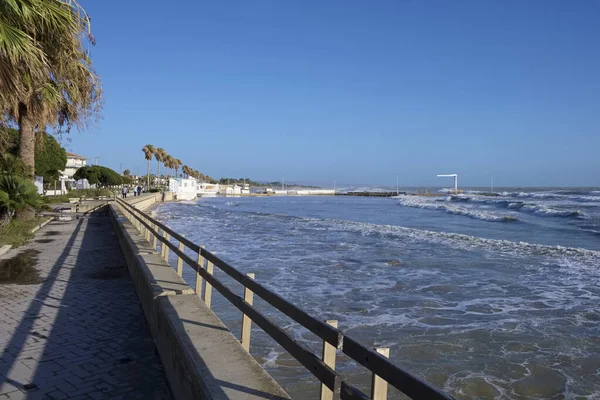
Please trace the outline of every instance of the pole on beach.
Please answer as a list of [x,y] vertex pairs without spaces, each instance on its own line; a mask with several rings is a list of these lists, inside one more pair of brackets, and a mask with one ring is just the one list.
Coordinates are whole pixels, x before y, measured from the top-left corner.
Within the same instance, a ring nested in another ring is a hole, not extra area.
[[396,187],[397,185],[396,195],[399,195],[399,174],[397,174],[397,183]]

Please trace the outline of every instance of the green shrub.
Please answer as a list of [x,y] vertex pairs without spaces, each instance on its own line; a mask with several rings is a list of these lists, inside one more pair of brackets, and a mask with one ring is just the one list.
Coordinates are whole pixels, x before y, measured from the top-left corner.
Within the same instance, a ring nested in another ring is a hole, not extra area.
[[123,179],[121,175],[109,168],[101,166],[86,166],[78,169],[73,176],[74,180],[87,179],[89,184],[95,184],[100,187],[106,187],[120,185],[123,183]]
[[11,220],[16,212],[30,208],[36,208],[42,205],[40,197],[37,193],[37,189],[32,182],[25,178],[13,175],[2,175],[0,178],[0,227],[6,226]]

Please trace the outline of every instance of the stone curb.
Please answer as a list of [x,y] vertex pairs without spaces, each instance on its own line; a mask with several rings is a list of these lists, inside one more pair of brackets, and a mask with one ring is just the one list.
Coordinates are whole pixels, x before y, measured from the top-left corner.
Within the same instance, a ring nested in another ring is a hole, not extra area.
[[0,256],[1,256],[7,253],[12,247],[11,245],[4,245],[0,247]]
[[[49,219],[43,222],[34,228],[29,232],[34,233],[40,229],[45,226],[53,220],[53,218],[49,218]],[[4,246],[0,246],[0,256],[2,256],[8,252],[12,247],[12,245],[2,245]]]
[[31,230],[31,233],[34,233],[45,226],[53,220],[53,218],[49,218],[49,219],[43,222],[39,225],[35,227]]

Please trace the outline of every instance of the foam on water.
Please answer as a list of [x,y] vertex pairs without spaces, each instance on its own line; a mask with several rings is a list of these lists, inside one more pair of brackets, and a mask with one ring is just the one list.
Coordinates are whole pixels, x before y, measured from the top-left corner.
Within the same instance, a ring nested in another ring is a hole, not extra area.
[[489,211],[469,209],[462,207],[445,204],[435,200],[431,200],[427,197],[411,196],[396,196],[395,199],[398,199],[399,204],[405,207],[412,207],[433,210],[437,210],[446,212],[450,214],[466,216],[471,218],[493,222],[508,222],[518,220],[514,215],[500,215]]
[[[600,252],[579,247],[538,244],[527,241],[492,239],[474,235],[380,223],[368,222],[372,215],[388,215],[400,209],[399,220],[407,213],[430,215],[441,223],[452,218],[477,229],[518,229],[522,224],[484,224],[469,218],[453,218],[448,211],[433,212],[395,206],[396,200],[327,199],[317,204],[308,199],[243,199],[233,208],[223,199],[201,200],[200,205],[166,204],[160,208],[160,218],[194,242],[204,244],[244,272],[255,272],[258,281],[321,319],[338,319],[341,328],[369,346],[390,346],[393,360],[461,398],[542,399],[569,397],[593,398],[600,386],[598,342],[600,287]],[[290,356],[263,336],[253,334],[253,354],[295,398],[307,398],[310,374],[290,360]],[[299,341],[318,353],[321,343],[297,324],[266,308],[265,313]],[[503,199],[489,198],[490,203],[477,204],[478,210],[469,209],[471,200],[457,206],[451,198],[431,199],[427,202],[503,216],[498,207],[504,207],[508,216],[519,211],[490,202]],[[216,297],[213,309],[227,322],[239,323],[239,312]],[[340,365],[343,371],[368,387],[369,378],[362,368]],[[564,224],[575,221],[568,218],[538,218],[533,212],[528,218],[548,223]],[[338,217],[345,212],[363,212],[365,221],[354,221]],[[331,207],[331,217],[316,217],[324,207]],[[373,213],[366,205],[383,208]],[[302,209],[302,216],[289,214]],[[184,273],[192,283],[195,276]],[[528,389],[542,394],[532,396]]]

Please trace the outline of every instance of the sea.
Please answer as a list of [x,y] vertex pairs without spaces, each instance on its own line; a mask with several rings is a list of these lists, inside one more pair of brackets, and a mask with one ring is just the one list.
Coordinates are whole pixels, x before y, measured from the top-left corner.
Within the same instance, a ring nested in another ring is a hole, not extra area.
[[[339,328],[368,346],[390,348],[390,360],[460,399],[600,399],[600,190],[587,188],[497,188],[491,196],[488,189],[470,188],[457,196],[442,188],[428,190],[426,196],[404,195],[388,198],[339,196],[235,197],[202,198],[195,201],[162,204],[156,211],[158,218],[176,231],[213,252],[242,271],[255,273],[255,279],[320,319],[338,319]],[[255,325],[252,332],[251,353],[295,399],[318,399],[320,382]],[[319,355],[323,344],[314,335],[258,298],[254,305],[284,328],[291,336]],[[371,380],[368,370],[338,353],[336,370],[347,380],[368,393]],[[238,338],[242,314],[219,295],[214,294],[213,309]],[[241,295],[243,289],[217,269],[215,274]],[[195,272],[187,268],[183,277],[194,286]],[[390,387],[389,399],[406,398]]]

